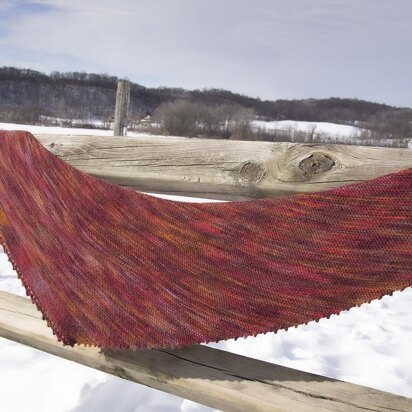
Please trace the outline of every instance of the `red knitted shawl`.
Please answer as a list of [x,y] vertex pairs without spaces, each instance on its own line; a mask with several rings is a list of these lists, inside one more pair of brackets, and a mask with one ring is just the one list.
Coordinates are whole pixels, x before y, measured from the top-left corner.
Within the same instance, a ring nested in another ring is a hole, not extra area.
[[290,327],[331,315],[412,285],[412,168],[357,184],[316,193],[250,201],[221,203],[188,203],[165,200],[108,184],[75,169],[45,149],[31,134],[24,132],[0,132],[0,240],[30,296],[59,340],[66,344],[82,344],[109,347],[157,348],[172,347],[251,335]]

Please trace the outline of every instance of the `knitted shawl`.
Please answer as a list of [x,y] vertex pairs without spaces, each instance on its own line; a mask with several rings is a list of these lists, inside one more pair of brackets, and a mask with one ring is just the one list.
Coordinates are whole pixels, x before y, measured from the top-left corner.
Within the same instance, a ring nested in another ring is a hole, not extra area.
[[106,183],[75,169],[45,149],[31,134],[24,132],[0,132],[0,239],[27,292],[59,340],[68,345],[81,344],[117,348],[150,348],[173,347],[245,336],[284,329],[335,314],[412,285],[412,168],[363,182],[321,192],[250,201],[219,203],[186,203],[162,199]]

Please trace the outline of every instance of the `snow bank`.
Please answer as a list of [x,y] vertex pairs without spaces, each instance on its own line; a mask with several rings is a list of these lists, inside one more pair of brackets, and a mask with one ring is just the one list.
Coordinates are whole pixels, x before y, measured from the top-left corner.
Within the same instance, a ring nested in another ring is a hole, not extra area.
[[[0,123],[0,130],[22,130],[27,131],[33,134],[42,134],[65,135],[69,135],[82,136],[86,135],[91,136],[107,136],[113,137],[113,130],[95,129],[73,128],[68,127],[52,126],[47,126],[27,125],[8,123]],[[149,135],[146,133],[132,132],[128,131],[127,137],[151,136],[149,138],[161,138],[165,139],[176,138],[183,138],[176,136],[154,135]]]
[[45,126],[25,125],[9,123],[0,123],[0,130],[22,130],[30,132],[34,134],[55,134],[68,135],[66,134],[75,135],[85,135],[108,136],[113,136],[113,130],[91,129],[71,128],[55,126]]
[[252,122],[252,127],[256,129],[260,128],[268,131],[272,131],[276,130],[281,131],[289,131],[287,130],[302,132],[314,131],[316,135],[331,137],[350,138],[357,136],[361,132],[360,128],[353,126],[338,124],[323,122],[318,122],[296,121],[291,120],[273,121],[266,122],[257,120]]

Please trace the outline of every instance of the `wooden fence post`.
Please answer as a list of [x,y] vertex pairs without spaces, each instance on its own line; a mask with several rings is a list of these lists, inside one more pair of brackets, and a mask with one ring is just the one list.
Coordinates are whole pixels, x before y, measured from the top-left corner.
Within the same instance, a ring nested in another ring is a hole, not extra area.
[[119,80],[117,87],[116,102],[115,113],[114,136],[122,136],[127,135],[128,115],[128,111],[130,100],[130,82],[123,80]]

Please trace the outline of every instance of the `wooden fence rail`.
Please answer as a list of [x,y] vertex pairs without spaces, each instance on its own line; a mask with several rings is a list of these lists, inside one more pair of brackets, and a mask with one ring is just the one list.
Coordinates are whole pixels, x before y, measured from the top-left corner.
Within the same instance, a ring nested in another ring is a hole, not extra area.
[[412,410],[412,400],[380,391],[280,366],[200,345],[195,345],[178,350],[102,350],[98,348],[79,346],[72,347],[60,345],[41,315],[29,299],[0,291],[0,336],[120,377],[132,381],[176,395],[225,411],[276,411],[283,412],[300,411],[304,412],[323,411],[389,411],[406,412]]
[[72,165],[88,173],[113,183],[133,188],[137,190],[230,200],[277,196],[295,193],[316,191],[364,180],[412,166],[412,150],[387,148],[336,145],[256,142],[197,139],[142,137],[106,137],[35,135],[45,147]]

